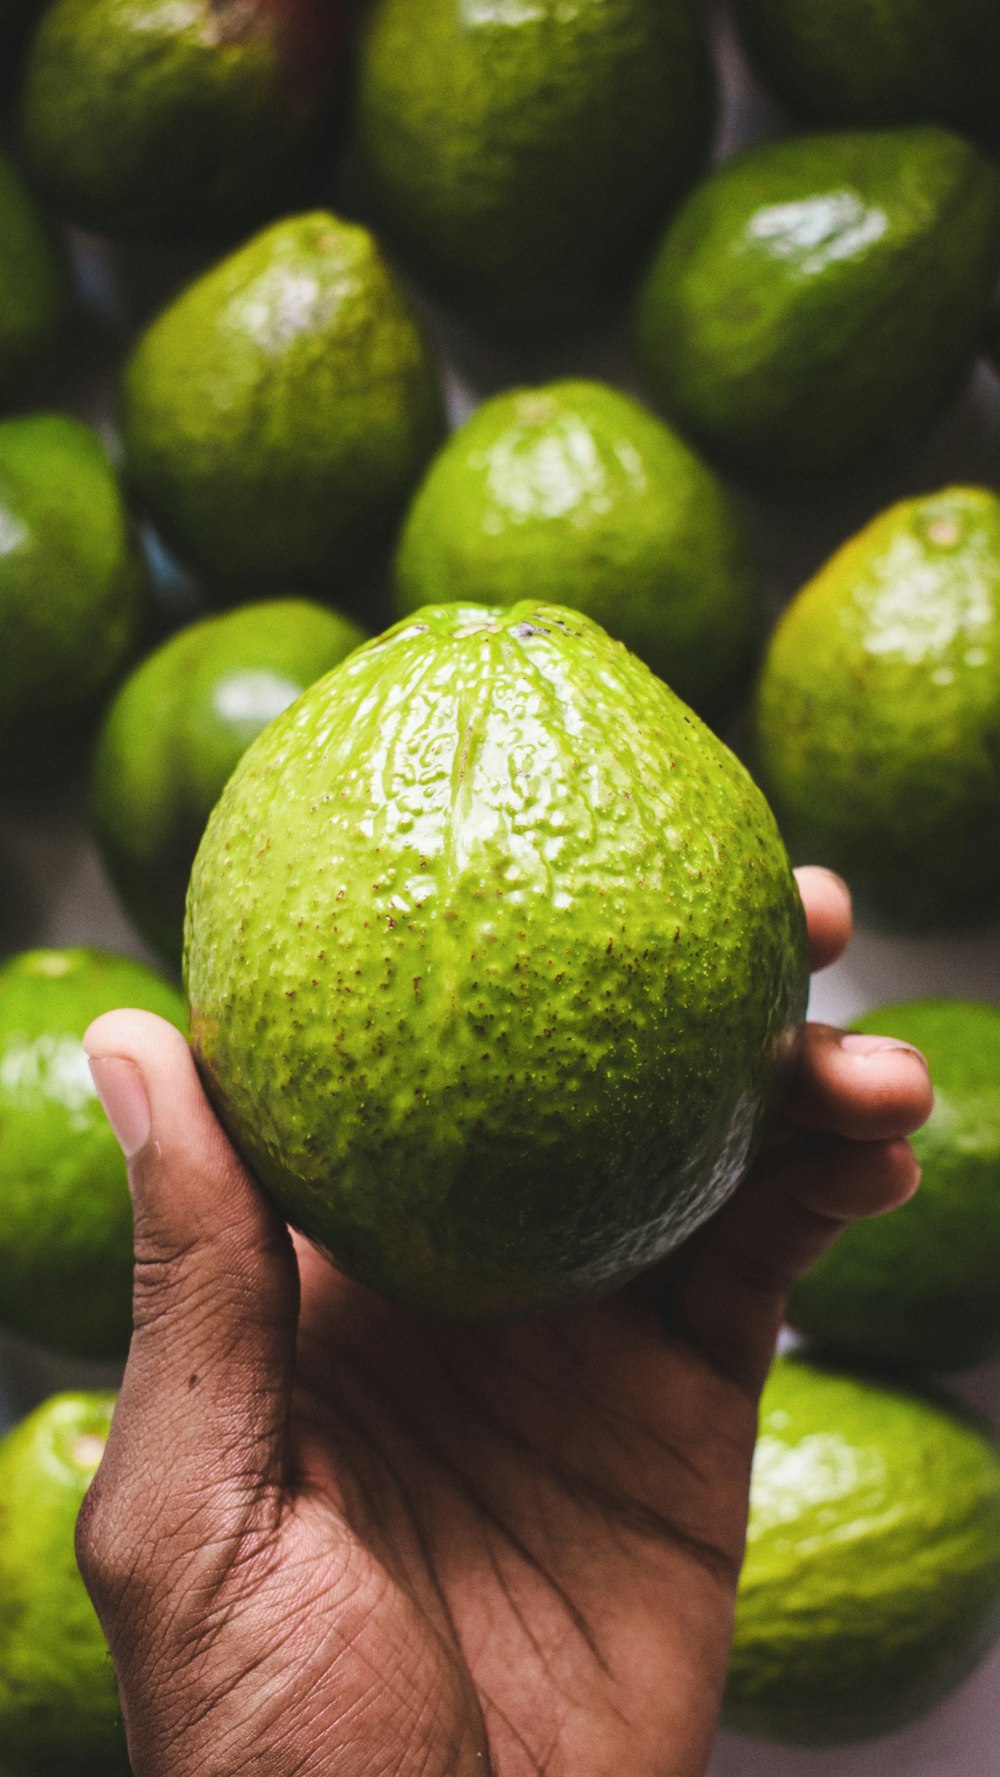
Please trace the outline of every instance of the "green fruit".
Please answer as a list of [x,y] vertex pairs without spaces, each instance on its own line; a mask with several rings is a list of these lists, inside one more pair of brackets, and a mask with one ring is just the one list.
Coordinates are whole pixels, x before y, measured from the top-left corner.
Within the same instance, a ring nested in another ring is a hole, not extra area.
[[625,291],[665,216],[705,163],[714,123],[714,79],[696,0],[539,0],[530,5],[496,5],[470,0],[376,0],[361,44],[357,97],[358,136],[368,191],[377,214],[401,256],[433,294],[479,328],[513,338],[560,334],[585,322]]
[[771,639],[755,705],[760,775],[796,852],[839,870],[888,926],[941,930],[994,916],[1000,906],[1000,500],[988,491],[959,488],[898,504],[882,514],[839,550],[790,604]]
[[921,1716],[971,1671],[1000,1629],[1000,1452],[993,1436],[956,1407],[795,1358],[777,1360],[765,1390],[753,1470],[747,1554],[739,1585],[724,1720],[741,1731],[799,1744],[833,1743],[880,1735]]
[[120,489],[99,437],[86,425],[63,415],[35,415],[0,422],[0,668],[0,738],[7,754],[0,769],[5,773],[37,748],[44,749],[83,721],[122,667],[135,641],[141,616],[142,573]]
[[1000,10],[989,0],[849,0],[814,0],[806,7],[798,0],[736,0],[736,13],[750,56],[765,82],[793,112],[818,125],[946,122],[961,129],[993,124],[1000,85]]
[[846,1355],[932,1370],[959,1368],[1000,1355],[1000,1008],[942,999],[887,1006],[867,1015],[853,1027],[910,1042],[926,1054],[935,1088],[935,1106],[928,1123],[910,1139],[924,1174],[918,1195],[893,1215],[854,1223],[792,1292],[788,1317],[803,1333]]
[[63,342],[69,311],[69,285],[63,258],[45,221],[20,176],[6,156],[0,155],[0,407],[9,407],[32,393],[44,380]]
[[115,235],[183,239],[243,231],[296,200],[316,148],[337,67],[344,10],[323,0],[176,0],[171,6],[150,6],[149,0],[51,0],[27,49],[20,101],[21,142],[30,174],[56,212],[87,228]]
[[177,991],[144,965],[95,949],[25,951],[0,967],[0,1324],[50,1346],[87,1358],[115,1357],[126,1351],[131,1331],[132,1221],[123,1158],[96,1095],[81,1040],[88,1025],[97,1015],[124,1005],[154,1012],[185,1028],[185,1008]]
[[433,364],[404,292],[368,232],[318,211],[284,220],[263,231],[192,284],[154,321],[135,347],[123,381],[122,420],[128,472],[170,544],[220,583],[283,589],[290,583],[345,586],[377,550],[389,548],[407,498],[443,433],[441,396]]
[[194,1048],[211,1097],[236,1141],[285,1214],[363,1281],[409,1306],[455,1315],[524,1312],[607,1289],[684,1238],[728,1196],[749,1162],[806,1002],[807,966],[802,907],[768,808],[738,761],[646,667],[579,613],[525,601],[505,611],[464,604],[426,608],[354,654],[311,689],[248,749],[216,807],[195,863],[187,907],[186,964]]
[[665,236],[640,293],[636,344],[651,388],[667,415],[715,460],[746,481],[786,494],[856,471],[868,460],[912,445],[958,388],[975,357],[1000,265],[1000,173],[959,137],[931,128],[800,137],[765,144],[718,168],[689,199]]
[[338,613],[292,599],[246,606],[196,623],[167,640],[134,671],[110,705],[98,739],[92,775],[92,811],[98,839],[114,883],[139,930],[172,961],[180,962],[185,897],[191,868],[207,819],[226,781],[249,742],[302,691],[365,639],[360,629]]
[[66,1393],[52,1397],[0,1439],[0,1739],[5,1767],[15,1777],[125,1777],[130,1771],[114,1673],[106,1642],[80,1575],[73,1550],[76,1518],[103,1454],[116,1398],[108,1393]]
[[415,496],[396,557],[396,609],[401,616],[429,602],[452,600],[510,606],[530,588],[537,597],[584,611],[630,648],[703,715],[726,713],[747,676],[760,621],[758,580],[740,515],[722,484],[677,437],[632,399],[597,382],[567,381],[544,388],[510,391],[488,400],[442,448]]

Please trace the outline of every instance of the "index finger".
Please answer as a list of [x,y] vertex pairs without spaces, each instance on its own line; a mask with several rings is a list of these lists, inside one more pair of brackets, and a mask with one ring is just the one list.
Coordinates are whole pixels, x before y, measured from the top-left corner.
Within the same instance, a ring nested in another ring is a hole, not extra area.
[[836,961],[845,951],[850,940],[852,927],[852,907],[850,891],[843,879],[827,868],[820,866],[803,866],[794,871],[805,912],[810,946],[812,971],[820,971]]

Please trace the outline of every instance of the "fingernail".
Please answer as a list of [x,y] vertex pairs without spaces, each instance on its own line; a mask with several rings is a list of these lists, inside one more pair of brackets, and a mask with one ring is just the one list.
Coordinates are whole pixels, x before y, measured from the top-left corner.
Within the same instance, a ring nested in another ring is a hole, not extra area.
[[132,1159],[147,1144],[151,1130],[151,1110],[145,1083],[137,1066],[131,1061],[122,1057],[89,1057],[89,1064],[96,1091],[112,1129],[127,1159]]
[[841,875],[826,866],[816,866],[816,868],[822,871],[844,894],[849,900],[851,897],[851,891],[848,883]]
[[901,1052],[909,1054],[916,1058],[925,1069],[929,1071],[927,1060],[923,1053],[916,1047],[905,1042],[872,1034],[857,1032],[846,1032],[841,1035],[841,1046],[845,1051],[863,1057],[867,1057],[894,1052]]

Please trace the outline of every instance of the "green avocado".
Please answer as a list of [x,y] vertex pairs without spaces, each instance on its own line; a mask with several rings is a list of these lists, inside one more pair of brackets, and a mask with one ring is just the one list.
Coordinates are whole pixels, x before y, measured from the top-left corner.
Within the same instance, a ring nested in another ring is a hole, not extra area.
[[117,236],[175,240],[239,233],[299,200],[339,67],[344,0],[185,0],[151,7],[148,0],[50,0],[27,48],[19,102],[20,143],[30,175],[51,208],[84,228]]
[[576,380],[507,392],[488,400],[440,450],[415,497],[402,534],[395,565],[395,604],[400,616],[431,602],[451,600],[509,606],[531,592],[533,596],[584,611],[632,650],[707,720],[727,715],[747,682],[762,618],[759,580],[740,512],[724,486],[676,436],[631,398],[603,384]]
[[929,1122],[910,1139],[924,1173],[918,1195],[892,1215],[854,1223],[792,1292],[788,1317],[805,1335],[845,1355],[931,1372],[961,1368],[1000,1355],[1000,1007],[952,1000],[924,1000],[885,1007],[866,1015],[852,1028],[894,1037],[920,1048],[929,1062],[936,1100]]
[[176,552],[224,587],[283,591],[291,583],[328,591],[347,586],[380,550],[389,551],[407,499],[444,432],[442,398],[435,368],[408,299],[369,232],[321,211],[284,219],[261,232],[190,285],[155,319],[136,345],[124,372],[121,414],[128,475]]
[[21,176],[6,156],[0,153],[0,410],[15,405],[35,392],[58,359],[65,338],[70,306],[69,279],[61,251]]
[[375,0],[362,38],[356,91],[357,129],[367,193],[381,225],[406,264],[434,296],[473,326],[505,340],[542,339],[588,323],[626,291],[665,216],[705,164],[714,126],[715,83],[697,0],[447,0]]
[[791,111],[811,123],[869,125],[942,122],[963,130],[995,127],[1000,79],[1000,8],[991,0],[850,0],[735,0],[736,17],[754,66],[769,87]]
[[195,623],[167,640],[133,671],[108,708],[97,742],[92,771],[92,814],[104,860],[129,913],[139,930],[174,964],[180,964],[185,899],[190,871],[207,819],[225,783],[250,740],[307,687],[365,639],[358,627],[337,613],[301,599],[248,605]]
[[1000,174],[972,146],[940,128],[801,136],[766,144],[720,166],[693,194],[666,233],[640,291],[636,323],[637,350],[652,392],[669,419],[733,476],[773,494],[792,495],[859,473],[868,462],[910,449],[958,390],[976,355],[1000,268]]
[[115,1396],[107,1393],[64,1393],[52,1397],[0,1439],[0,1740],[5,1772],[12,1777],[129,1777],[130,1769],[115,1677],[105,1639],[79,1573],[74,1552],[75,1524],[82,1502],[99,1465],[110,1428]]
[[158,1013],[183,1030],[186,1024],[184,1001],[170,984],[138,962],[93,948],[24,951],[0,966],[0,1324],[48,1346],[80,1357],[105,1359],[125,1354],[131,1331],[132,1267],[132,1218],[124,1162],[94,1089],[82,1044],[83,1033],[95,1016],[126,1005]]
[[956,1406],[795,1356],[776,1361],[764,1392],[753,1468],[746,1556],[738,1588],[732,1651],[723,1720],[738,1731],[803,1745],[845,1742],[882,1735],[920,1717],[969,1674],[1000,1631],[1000,1450],[993,1434]]
[[808,967],[802,906],[768,807],[735,756],[639,661],[582,614],[526,600],[507,609],[455,604],[425,608],[350,656],[273,723],[245,753],[212,815],[192,873],[185,924],[192,1044],[210,1095],[231,1134],[286,1216],[365,1283],[410,1307],[456,1317],[524,1313],[608,1289],[679,1242],[731,1193],[754,1151],[805,1008]]
[[944,930],[996,918],[1000,910],[1000,498],[985,489],[955,488],[895,505],[841,548],[789,605],[771,638],[757,690],[755,715],[757,768],[795,853],[839,870],[882,923],[896,929]]
[[99,436],[89,427],[67,416],[45,413],[0,421],[0,706],[1,776],[24,772],[35,752],[44,753],[87,718],[126,660],[137,638],[143,603],[143,575],[120,488]]

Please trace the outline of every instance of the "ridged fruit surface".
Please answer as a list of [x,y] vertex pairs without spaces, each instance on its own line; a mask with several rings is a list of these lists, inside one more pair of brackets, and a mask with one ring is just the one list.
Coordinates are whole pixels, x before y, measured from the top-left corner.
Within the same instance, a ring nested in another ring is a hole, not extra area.
[[992,1433],[958,1408],[895,1386],[791,1357],[777,1360],[764,1391],[752,1479],[747,1553],[739,1584],[724,1720],[742,1732],[805,1745],[861,1740],[894,1730],[926,1713],[973,1669],[1000,1630],[1000,1450]]
[[605,1289],[679,1242],[730,1194],[752,1154],[806,1003],[807,966],[802,907],[768,807],[738,761],[649,670],[580,613],[526,601],[507,610],[457,605],[426,608],[358,651],[274,722],[244,756],[212,816],[191,877],[185,959],[193,1044],[211,1095],[238,1145],[288,1216],[365,1282],[409,1305],[456,1315],[524,1311]]

